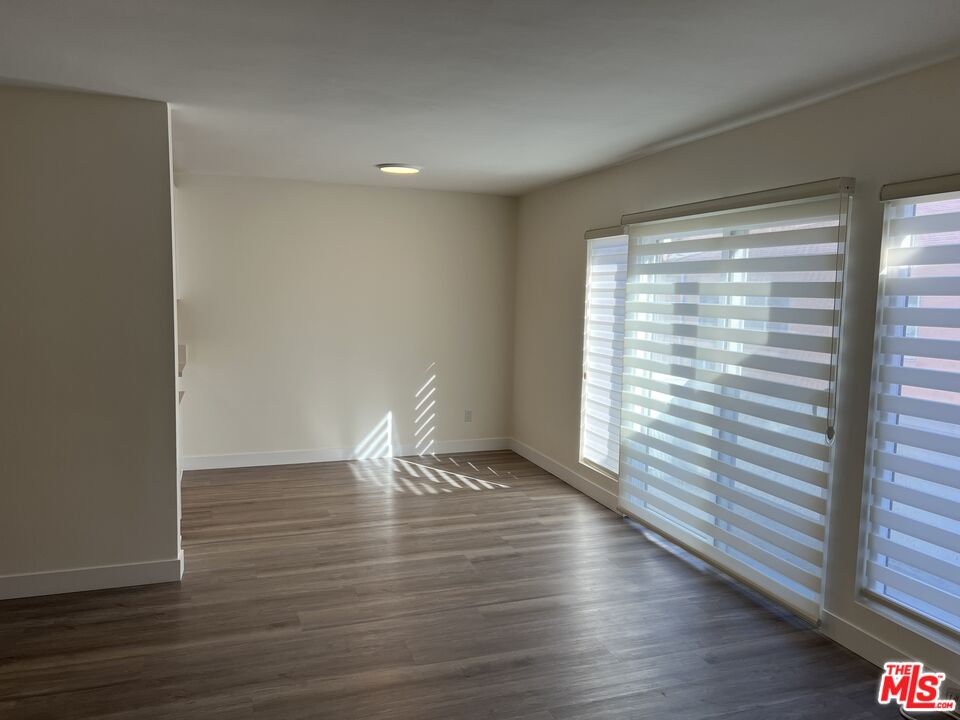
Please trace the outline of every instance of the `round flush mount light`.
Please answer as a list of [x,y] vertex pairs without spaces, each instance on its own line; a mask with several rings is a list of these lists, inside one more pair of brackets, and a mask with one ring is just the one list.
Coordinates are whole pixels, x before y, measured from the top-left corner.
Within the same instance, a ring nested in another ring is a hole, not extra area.
[[375,166],[383,173],[398,175],[412,175],[420,173],[422,168],[408,164],[398,163],[382,163]]

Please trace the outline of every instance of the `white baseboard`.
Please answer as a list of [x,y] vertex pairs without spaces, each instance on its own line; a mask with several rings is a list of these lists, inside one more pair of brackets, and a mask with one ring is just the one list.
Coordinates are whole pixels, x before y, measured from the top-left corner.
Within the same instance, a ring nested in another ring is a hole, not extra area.
[[551,473],[584,494],[610,509],[616,511],[618,504],[618,497],[616,492],[602,486],[580,473],[532,448],[524,443],[514,439],[510,441],[510,449],[536,465]]
[[[211,469],[219,469],[343,461],[359,459],[354,448],[326,448],[322,449],[283,451],[196,456],[187,456],[182,459],[182,466],[185,471]],[[479,438],[436,442],[431,448],[431,453],[440,454],[466,452],[477,452],[510,449],[511,441],[506,438]],[[394,447],[394,456],[399,457],[418,455],[418,450],[414,445]]]
[[178,558],[127,564],[90,567],[15,575],[0,576],[0,600],[77,592],[179,581],[182,577],[184,562],[181,548]]
[[831,612],[824,610],[822,614],[821,633],[832,640],[845,647],[881,668],[884,662],[894,659],[908,658],[910,656]]
[[[960,680],[960,675],[957,671],[956,662],[951,662],[942,659],[938,664],[935,658],[924,657],[930,648],[909,652],[877,637],[873,634],[829,611],[823,610],[820,632],[824,635],[880,668],[887,662],[894,660],[923,660],[928,668],[946,672],[950,684],[956,686]],[[954,651],[944,650],[946,655]]]

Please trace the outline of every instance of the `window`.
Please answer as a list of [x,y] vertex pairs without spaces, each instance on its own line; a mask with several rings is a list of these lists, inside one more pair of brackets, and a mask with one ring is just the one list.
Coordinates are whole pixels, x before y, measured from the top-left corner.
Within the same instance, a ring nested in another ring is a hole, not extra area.
[[886,201],[878,306],[878,344],[867,462],[869,528],[864,555],[866,592],[937,626],[960,632],[960,176],[886,186],[882,196]]
[[832,456],[832,419],[842,273],[851,180],[836,180],[624,217],[630,233],[624,330],[620,505],[629,514],[809,618],[819,618],[826,515]]
[[588,239],[588,251],[585,305],[583,373],[581,408],[581,462],[607,473],[617,475],[619,467],[620,403],[623,345],[623,330],[627,256],[627,238],[618,227],[605,231],[596,231]]

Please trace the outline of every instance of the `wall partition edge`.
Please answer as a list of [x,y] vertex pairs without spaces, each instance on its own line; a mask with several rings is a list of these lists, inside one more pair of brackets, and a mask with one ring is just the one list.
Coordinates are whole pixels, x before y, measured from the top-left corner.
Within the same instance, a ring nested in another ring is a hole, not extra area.
[[[620,221],[630,229],[630,263],[628,275],[619,510],[813,624],[821,621],[833,455],[833,427],[847,230],[854,179],[838,178],[624,215]],[[775,396],[766,408],[764,394]]]

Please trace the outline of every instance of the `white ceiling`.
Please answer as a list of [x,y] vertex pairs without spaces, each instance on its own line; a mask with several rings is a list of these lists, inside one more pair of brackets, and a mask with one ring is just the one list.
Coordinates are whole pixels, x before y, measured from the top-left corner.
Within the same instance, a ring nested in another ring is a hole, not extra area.
[[[631,157],[674,141],[960,54],[960,2],[955,0],[0,0],[0,78],[166,100],[173,104],[175,165],[182,171],[423,187],[512,194]],[[426,167],[420,177],[384,177],[371,166],[383,162],[408,162]]]

